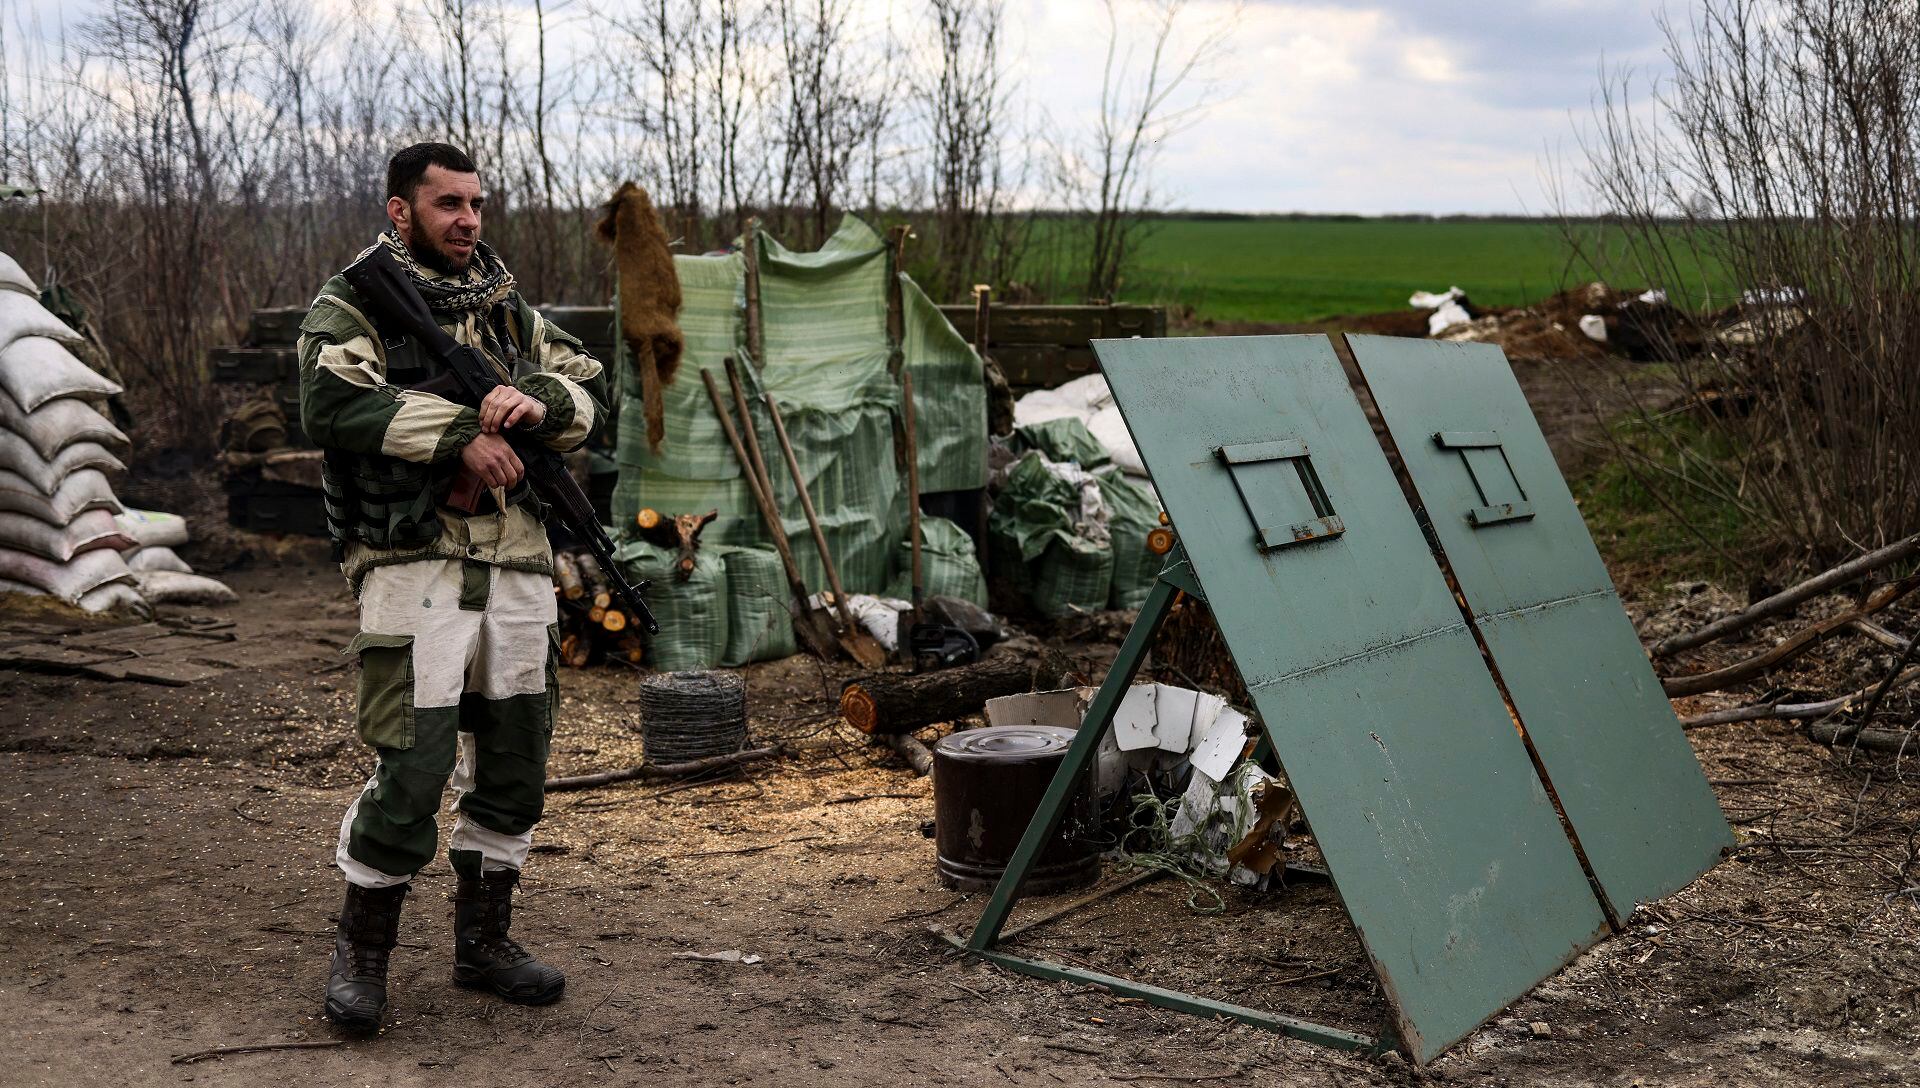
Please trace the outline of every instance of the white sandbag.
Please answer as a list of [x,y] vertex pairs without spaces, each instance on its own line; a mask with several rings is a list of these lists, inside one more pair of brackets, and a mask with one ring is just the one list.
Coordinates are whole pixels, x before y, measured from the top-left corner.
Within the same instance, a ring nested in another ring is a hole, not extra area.
[[45,458],[52,458],[65,446],[78,441],[92,441],[110,449],[124,452],[130,449],[130,439],[86,401],[71,397],[54,398],[31,411],[24,410],[7,392],[0,391],[0,427],[22,436]]
[[101,511],[90,511],[80,515],[64,527],[52,525],[30,515],[16,512],[0,512],[0,546],[29,552],[63,564],[82,552],[100,548],[125,550],[134,546],[132,538],[123,533],[114,522],[114,515]]
[[170,548],[162,546],[137,547],[124,555],[130,570],[136,573],[163,571],[189,574],[193,573],[192,568]]
[[1436,336],[1453,327],[1470,323],[1473,319],[1471,314],[1455,300],[1447,299],[1428,318],[1428,336]]
[[46,596],[45,592],[37,587],[3,578],[0,578],[0,594],[13,593],[30,596]]
[[89,612],[125,611],[144,616],[151,615],[151,607],[134,585],[116,582],[100,586],[82,595],[76,603],[82,609]]
[[0,510],[27,514],[56,526],[65,526],[80,514],[90,510],[101,510],[113,515],[123,509],[105,475],[96,468],[83,468],[68,474],[51,496],[42,493],[33,482],[15,472],[0,469]]
[[185,519],[178,515],[128,507],[115,518],[122,529],[142,547],[179,547],[188,543],[189,535]]
[[1457,286],[1453,286],[1443,294],[1424,291],[1416,291],[1409,297],[1409,306],[1416,309],[1438,310],[1449,303],[1464,297],[1466,293]]
[[4,252],[0,252],[0,289],[11,289],[38,298],[39,288],[16,260]]
[[236,594],[221,582],[204,576],[167,570],[134,572],[141,595],[151,604],[196,604],[205,605],[234,603],[238,599]]
[[43,337],[78,344],[82,338],[43,306],[36,297],[17,291],[0,291],[0,347],[5,347],[24,337]]
[[25,478],[40,494],[50,496],[56,494],[67,477],[77,471],[90,468],[106,473],[124,473],[127,467],[103,447],[93,442],[78,442],[67,446],[51,459],[43,458],[24,437],[0,428],[0,469]]
[[1117,405],[1110,405],[1094,414],[1086,423],[1089,431],[1103,446],[1115,465],[1127,474],[1144,478],[1148,476],[1147,470]]
[[[32,412],[47,402],[62,397],[103,398],[119,394],[123,388],[89,368],[61,344],[44,336],[28,336],[0,345],[0,387],[25,411]],[[0,291],[0,299],[13,293]]]
[[1015,427],[1028,426],[1062,418],[1081,419],[1118,467],[1130,475],[1146,477],[1146,469],[1103,374],[1090,374],[1066,383],[1056,388],[1037,390],[1021,397],[1015,404]]
[[133,584],[134,576],[118,552],[111,549],[98,549],[81,553],[64,565],[31,553],[0,548],[0,578],[28,584],[70,603],[77,603],[84,594],[100,586],[116,582]]

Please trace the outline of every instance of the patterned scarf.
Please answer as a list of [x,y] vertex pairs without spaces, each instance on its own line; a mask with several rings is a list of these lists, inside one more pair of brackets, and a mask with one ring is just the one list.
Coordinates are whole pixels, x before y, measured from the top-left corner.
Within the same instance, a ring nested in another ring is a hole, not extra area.
[[483,314],[495,304],[503,300],[515,287],[516,281],[495,251],[485,242],[476,242],[470,264],[462,277],[435,278],[421,268],[395,229],[389,229],[371,246],[359,255],[363,257],[377,246],[384,245],[389,249],[431,310],[440,315]]

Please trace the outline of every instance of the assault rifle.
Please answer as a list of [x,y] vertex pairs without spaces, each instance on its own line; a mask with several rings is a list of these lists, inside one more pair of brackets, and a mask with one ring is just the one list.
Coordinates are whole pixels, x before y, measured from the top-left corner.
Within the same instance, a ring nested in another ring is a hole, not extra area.
[[[371,315],[382,328],[412,337],[446,368],[453,381],[433,390],[456,402],[476,409],[489,392],[503,383],[492,364],[474,348],[461,344],[438,326],[420,293],[384,246],[378,246],[343,271],[344,279],[375,312]],[[589,499],[566,467],[561,455],[515,428],[502,432],[523,464],[527,481],[542,501],[556,511],[562,525],[590,550],[623,608],[638,619],[650,635],[659,631],[658,622],[640,594],[651,584],[644,580],[630,586],[615,564],[612,543],[594,513]]]

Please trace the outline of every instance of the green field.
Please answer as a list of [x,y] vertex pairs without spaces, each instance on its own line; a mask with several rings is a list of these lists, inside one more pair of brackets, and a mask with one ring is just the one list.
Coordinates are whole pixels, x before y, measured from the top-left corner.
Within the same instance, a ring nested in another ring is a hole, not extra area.
[[1170,219],[1151,221],[1120,294],[1123,299],[1191,306],[1201,318],[1229,321],[1300,322],[1338,315],[1403,309],[1414,290],[1443,291],[1456,284],[1482,305],[1521,305],[1597,277],[1584,264],[1570,269],[1570,249],[1557,222],[1539,221],[1452,220]]

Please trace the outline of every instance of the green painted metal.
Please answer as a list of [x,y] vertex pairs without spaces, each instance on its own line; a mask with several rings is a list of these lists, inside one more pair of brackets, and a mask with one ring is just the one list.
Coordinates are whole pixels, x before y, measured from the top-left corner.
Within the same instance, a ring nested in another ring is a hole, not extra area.
[[1355,335],[1348,341],[1506,689],[1616,921],[1623,923],[1636,905],[1677,891],[1715,864],[1733,836],[1671,709],[1507,360],[1496,346]]
[[[1098,692],[1090,703],[1078,729],[976,926],[967,941],[968,950],[982,953],[993,946],[1018,898],[1020,887],[1044,847],[1052,839],[1076,789],[1091,764],[1101,738],[1111,727],[1114,713],[1144,661],[1154,637],[1169,611],[1179,588],[1163,577],[1154,584]],[[1175,563],[1183,554],[1176,549]]]
[[990,950],[975,949],[957,937],[946,935],[946,939],[960,948],[1016,972],[1051,981],[1069,981],[1099,985],[1122,996],[1139,998],[1162,1008],[1205,1017],[1224,1017],[1253,1026],[1324,1046],[1346,1050],[1377,1050],[1381,1041],[1373,1037],[1315,1023],[1144,984],[1096,972]]
[[[1328,342],[1322,337],[1229,337],[1095,342],[1103,369],[1306,816],[1391,1007],[1393,1032],[1410,1058],[1423,1063],[1532,987],[1606,932],[1605,919],[1457,606]],[[1323,509],[1343,530],[1274,549],[1263,546],[1258,508]],[[1222,447],[1299,442],[1306,456],[1252,467],[1294,469],[1248,477],[1219,455]]]

